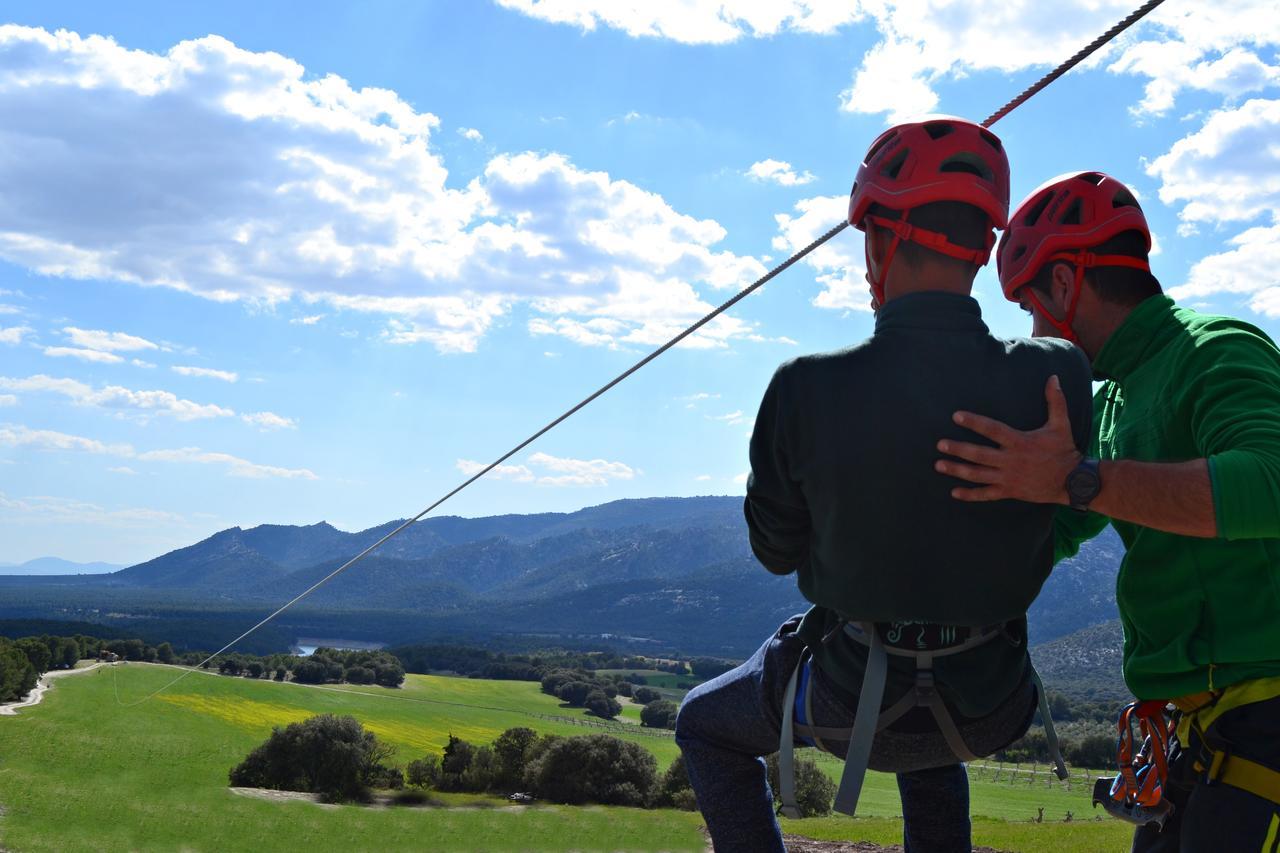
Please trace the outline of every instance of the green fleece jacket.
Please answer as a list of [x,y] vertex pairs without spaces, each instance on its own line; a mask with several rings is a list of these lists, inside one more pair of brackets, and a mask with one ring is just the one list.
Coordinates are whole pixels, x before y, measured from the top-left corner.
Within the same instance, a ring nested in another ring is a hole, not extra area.
[[[1175,305],[1167,296],[1155,296],[1138,305],[1097,355],[1093,371],[1106,382],[1096,395],[1092,454],[1102,459],[1172,462],[1208,458],[1219,534],[1211,539],[1179,536],[1120,521],[1111,521],[1128,549],[1118,574],[1116,595],[1125,635],[1123,665],[1127,684],[1139,699],[1173,698],[1258,677],[1280,675],[1280,350],[1260,329],[1233,318],[1203,315]],[[1074,556],[1082,542],[1102,531],[1109,518],[1060,510],[1055,523],[1055,559]]]

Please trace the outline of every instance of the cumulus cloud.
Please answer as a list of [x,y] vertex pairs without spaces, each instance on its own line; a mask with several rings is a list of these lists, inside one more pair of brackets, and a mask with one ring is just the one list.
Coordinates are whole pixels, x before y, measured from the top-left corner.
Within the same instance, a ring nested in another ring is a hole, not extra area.
[[483,135],[479,130],[472,128],[459,128],[458,133],[464,138],[470,141],[477,142],[483,141]]
[[304,325],[308,326],[315,325],[325,316],[321,314],[316,314],[300,317],[296,317],[289,320],[290,324],[297,325]]
[[264,430],[285,429],[294,429],[298,426],[296,420],[270,412],[257,412],[259,413],[243,414],[239,417],[245,422],[257,426]]
[[1179,300],[1201,298],[1221,293],[1247,295],[1251,309],[1268,317],[1280,317],[1280,224],[1251,228],[1231,239],[1232,250],[1207,256],[1192,266],[1185,283],[1170,290],[1170,295]]
[[0,394],[0,406],[14,406],[18,404],[18,399],[15,395],[5,394]]
[[846,0],[772,0],[768,4],[746,0],[686,0],[682,2],[620,3],[613,0],[497,0],[502,6],[548,22],[573,25],[587,32],[602,26],[620,30],[634,37],[657,37],[688,44],[724,44],[746,37],[768,37],[787,30],[812,33],[828,33],[860,18],[859,3]]
[[[816,271],[816,280],[823,288],[812,300],[813,305],[823,309],[870,311],[870,296],[865,274],[860,232],[846,230],[806,256],[803,262]],[[848,198],[844,195],[815,197],[801,200],[794,205],[794,214],[775,214],[779,232],[772,242],[774,248],[789,255],[809,244],[847,216]]]
[[39,374],[23,379],[0,376],[0,389],[23,392],[38,392],[60,394],[80,406],[133,411],[150,414],[171,416],[180,421],[186,421],[218,417],[230,417],[236,415],[233,410],[213,404],[202,404],[180,398],[171,392],[160,390],[137,391],[114,385],[96,389],[77,380]]
[[16,345],[21,343],[26,336],[34,331],[28,326],[17,326],[15,327],[0,327],[0,344]]
[[131,444],[108,444],[98,440],[49,430],[35,430],[18,424],[0,424],[0,446],[23,447],[48,451],[74,451],[113,456],[123,459],[151,462],[207,464],[224,466],[230,476],[258,479],[271,477],[289,479],[318,480],[318,476],[308,469],[294,469],[278,466],[259,464],[225,453],[205,451],[196,447],[138,452]]
[[75,327],[65,327],[62,331],[73,345],[77,347],[104,352],[129,352],[160,349],[158,345],[144,338],[124,333],[99,330],[86,330]]
[[85,349],[70,347],[44,347],[43,354],[50,357],[70,357],[85,361],[97,363],[119,363],[123,361],[122,357],[113,353],[90,349]]
[[[0,258],[47,275],[123,281],[177,289],[215,300],[285,301],[390,316],[385,338],[393,343],[428,343],[445,352],[468,352],[516,302],[527,302],[544,322],[534,331],[607,345],[650,342],[705,308],[695,287],[727,288],[763,272],[757,260],[713,249],[726,235],[717,222],[680,215],[659,196],[551,153],[496,156],[477,179],[456,187],[431,141],[440,121],[385,89],[355,89],[337,75],[317,76],[281,54],[248,52],[217,36],[183,42],[162,54],[128,49],[106,38],[7,25],[0,28],[0,107],[11,157],[0,163]],[[755,334],[748,324],[724,321],[699,340],[706,347]],[[582,335],[578,326],[603,317],[620,323],[612,335]]]
[[747,176],[757,181],[775,183],[782,186],[796,186],[810,183],[816,180],[815,176],[807,171],[797,174],[789,162],[767,159],[755,163],[746,171]]
[[70,523],[108,527],[129,527],[148,528],[159,523],[186,523],[183,516],[166,511],[144,508],[125,508],[109,509],[93,503],[60,497],[42,496],[11,498],[0,491],[0,518],[9,523]]
[[[629,480],[636,476],[637,471],[624,463],[600,459],[586,460],[558,457],[539,452],[528,456],[526,465],[499,465],[487,476],[516,482],[529,483],[545,486],[603,486],[614,480]],[[486,467],[483,463],[459,458],[455,466],[464,474],[473,475]]]
[[199,367],[187,366],[172,366],[171,370],[180,375],[191,377],[211,378],[230,383],[238,382],[239,376],[236,372]]

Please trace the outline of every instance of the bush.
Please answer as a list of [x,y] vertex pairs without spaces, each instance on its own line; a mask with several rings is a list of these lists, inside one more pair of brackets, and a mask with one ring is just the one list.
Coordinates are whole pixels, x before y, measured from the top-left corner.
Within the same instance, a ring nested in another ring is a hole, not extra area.
[[1064,757],[1074,766],[1095,769],[1113,768],[1116,762],[1116,740],[1114,736],[1096,734],[1087,736],[1077,744],[1063,744]]
[[662,695],[658,690],[648,687],[638,687],[633,690],[633,700],[638,703],[647,705],[652,702],[662,699]]
[[373,670],[363,666],[353,666],[345,670],[344,676],[344,680],[349,683],[359,685],[364,685],[373,684],[375,680],[375,674]]
[[229,777],[231,785],[319,793],[326,801],[367,800],[369,785],[386,783],[393,773],[383,763],[392,753],[392,748],[381,744],[351,716],[320,715],[284,728],[276,727],[266,742],[258,747],[242,762],[230,771]]
[[621,681],[616,684],[617,694],[630,698],[632,694],[633,687],[631,683],[626,681]]
[[683,755],[678,755],[664,774],[659,783],[656,799],[656,805],[692,811],[698,810],[696,799],[688,775]]
[[[832,811],[832,803],[837,790],[837,785],[821,771],[813,760],[796,757],[794,766],[795,774],[796,803],[802,818],[826,815]],[[774,793],[775,801],[779,802],[780,778],[777,752],[768,756],[766,763],[769,783]]]
[[639,807],[649,805],[656,788],[656,762],[652,755],[641,747],[607,735],[588,735],[555,739],[525,770],[525,783],[538,797],[560,803],[572,804],[595,803]]
[[666,700],[658,699],[645,705],[641,712],[641,722],[643,726],[654,728],[674,729],[678,708],[676,704]]
[[597,688],[593,683],[584,681],[572,681],[563,683],[557,690],[556,694],[561,700],[574,707],[585,707],[588,696]]
[[396,792],[391,799],[392,805],[405,806],[428,806],[443,805],[438,801],[434,800],[426,791],[416,788],[408,788]]
[[410,762],[407,768],[406,779],[409,785],[424,788],[436,787],[440,781],[441,773],[441,765],[440,758],[432,753],[421,758]]
[[607,696],[603,691],[595,690],[586,697],[585,706],[591,714],[606,719],[612,719],[621,713],[621,705],[614,699]]
[[710,679],[736,668],[734,664],[707,658],[694,658],[689,665],[693,675],[703,679]]
[[458,789],[464,791],[478,793],[490,790],[496,783],[499,772],[499,765],[492,748],[488,746],[481,746],[474,751],[470,764],[460,777],[458,783]]
[[493,749],[498,765],[497,779],[494,786],[514,790],[519,786],[524,768],[529,761],[538,737],[535,731],[526,727],[516,727],[505,731],[493,742]]

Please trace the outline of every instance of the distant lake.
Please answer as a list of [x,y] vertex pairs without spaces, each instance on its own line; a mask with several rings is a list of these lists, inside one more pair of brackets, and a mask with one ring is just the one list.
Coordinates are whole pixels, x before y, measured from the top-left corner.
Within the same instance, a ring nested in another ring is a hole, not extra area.
[[292,649],[292,653],[301,656],[308,656],[314,653],[317,648],[323,647],[347,650],[379,650],[385,648],[386,644],[380,643],[341,639],[311,638],[298,638]]

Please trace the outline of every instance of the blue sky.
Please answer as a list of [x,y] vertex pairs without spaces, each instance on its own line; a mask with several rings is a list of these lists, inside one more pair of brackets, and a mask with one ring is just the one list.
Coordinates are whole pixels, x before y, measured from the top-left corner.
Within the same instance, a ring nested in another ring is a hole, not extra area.
[[[6,4],[0,36],[0,563],[53,554],[77,560],[140,561],[232,525],[328,522],[352,530],[413,513],[839,219],[861,153],[888,122],[937,111],[980,119],[1129,10],[1130,0],[955,2],[936,0],[615,3],[610,0],[504,0],[469,3]],[[1169,0],[1148,22],[996,126],[1012,156],[1015,201],[1048,177],[1073,169],[1107,170],[1138,190],[1159,241],[1155,272],[1181,302],[1243,317],[1280,333],[1280,25],[1270,2]],[[791,356],[853,343],[870,333],[859,236],[851,231],[742,305],[693,344],[669,354],[445,507],[460,515],[567,510],[624,497],[741,493],[752,416],[772,369]],[[1030,329],[985,271],[977,289],[992,328],[1010,336]]]

